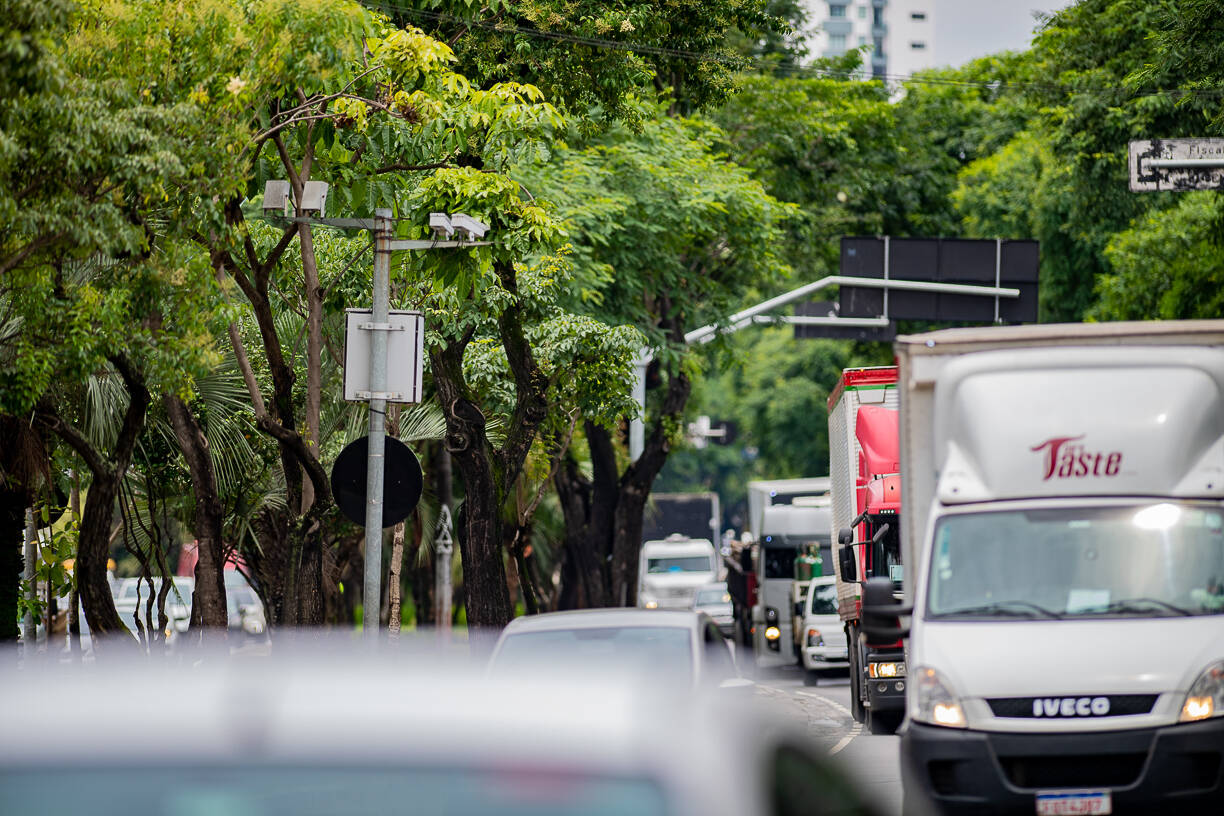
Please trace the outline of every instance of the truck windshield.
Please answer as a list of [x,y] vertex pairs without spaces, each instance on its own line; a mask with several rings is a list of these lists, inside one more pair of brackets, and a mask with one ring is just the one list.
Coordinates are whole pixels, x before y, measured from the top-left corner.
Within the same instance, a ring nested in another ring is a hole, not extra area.
[[661,557],[648,559],[648,574],[656,574],[682,572],[712,572],[709,556],[684,556],[682,557]]
[[928,614],[935,618],[1015,618],[1155,617],[1224,614],[1224,511],[1212,504],[1159,503],[1142,505],[1063,508],[954,515],[942,519],[936,529],[928,596]]

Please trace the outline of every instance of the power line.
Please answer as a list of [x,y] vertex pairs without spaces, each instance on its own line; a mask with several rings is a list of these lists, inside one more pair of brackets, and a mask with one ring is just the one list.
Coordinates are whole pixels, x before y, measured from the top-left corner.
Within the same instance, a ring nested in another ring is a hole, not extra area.
[[809,78],[819,77],[837,80],[870,79],[888,83],[959,87],[992,90],[1006,89],[1042,91],[1074,95],[1090,95],[1123,94],[1133,98],[1164,96],[1175,97],[1224,94],[1224,87],[1156,89],[1144,92],[1131,88],[1102,86],[1077,89],[1050,83],[964,80],[908,74],[873,73],[870,77],[859,71],[842,71],[810,65],[780,65],[764,59],[743,57],[673,48],[626,41],[603,39],[565,32],[523,27],[497,20],[463,18],[440,12],[400,7],[377,2],[364,2],[365,7],[384,12],[406,15],[439,23],[450,23],[500,34],[520,35],[542,40],[571,43],[595,48],[699,62],[720,64],[731,69],[740,69],[750,66],[760,71],[774,71]]

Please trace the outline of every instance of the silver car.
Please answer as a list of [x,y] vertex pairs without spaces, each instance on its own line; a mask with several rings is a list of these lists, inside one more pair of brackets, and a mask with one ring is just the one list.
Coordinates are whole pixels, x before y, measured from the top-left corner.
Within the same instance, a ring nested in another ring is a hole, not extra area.
[[[809,742],[799,722],[777,719],[741,700],[672,687],[636,683],[612,672],[581,684],[536,671],[490,678],[475,668],[447,666],[437,653],[389,654],[331,648],[242,659],[212,654],[186,661],[126,660],[122,649],[86,667],[32,666],[0,675],[0,813],[48,816],[179,816],[183,814],[257,814],[261,816],[383,816],[394,813],[465,816],[758,816],[869,812],[845,776]],[[170,728],[133,728],[132,717],[154,711],[174,721]]]
[[716,624],[725,637],[730,637],[734,636],[734,615],[731,597],[725,583],[711,583],[699,588],[695,594],[692,608],[709,616]]
[[545,665],[558,672],[613,670],[643,678],[648,682],[665,682],[686,685],[752,685],[739,679],[733,655],[715,621],[700,612],[616,608],[559,612],[517,618],[504,629],[489,660],[491,672],[531,670]]

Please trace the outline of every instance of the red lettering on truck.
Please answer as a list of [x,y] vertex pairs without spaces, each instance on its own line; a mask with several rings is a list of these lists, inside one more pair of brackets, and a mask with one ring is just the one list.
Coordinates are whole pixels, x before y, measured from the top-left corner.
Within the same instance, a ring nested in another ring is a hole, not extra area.
[[1089,451],[1083,444],[1074,444],[1085,437],[1082,433],[1078,436],[1051,438],[1031,448],[1033,452],[1045,451],[1043,481],[1055,478],[1115,477],[1120,471],[1122,453],[1118,451],[1107,453]]

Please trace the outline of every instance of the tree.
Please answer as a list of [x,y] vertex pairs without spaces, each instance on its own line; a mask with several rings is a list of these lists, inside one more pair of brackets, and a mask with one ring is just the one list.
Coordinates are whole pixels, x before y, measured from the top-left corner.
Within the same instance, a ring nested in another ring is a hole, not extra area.
[[[98,12],[57,3],[31,4],[15,2],[5,20],[12,27],[5,55],[16,64],[4,81],[13,83],[0,106],[0,125],[5,135],[0,153],[0,268],[6,327],[1,354],[4,410],[15,416],[34,417],[42,430],[57,436],[74,449],[93,477],[81,525],[76,574],[87,619],[99,636],[122,630],[111,601],[105,573],[114,500],[144,423],[150,390],[186,391],[192,376],[205,370],[214,358],[206,342],[212,292],[206,265],[192,264],[182,243],[157,243],[153,238],[168,215],[167,190],[193,190],[199,176],[192,163],[226,165],[217,153],[224,134],[202,139],[193,104],[163,105],[150,92],[90,71]],[[82,407],[73,390],[95,372],[122,381],[128,397],[120,433],[100,447],[81,427]]]
[[1098,320],[1213,319],[1224,313],[1224,257],[1219,241],[1219,227],[1224,217],[1224,210],[1216,192],[1183,193],[1175,208],[1151,212],[1128,229],[1113,236],[1104,252],[1111,271],[1097,280],[1097,301],[1088,316]]
[[566,573],[581,583],[581,591],[562,591],[591,605],[633,604],[643,509],[652,484],[678,438],[694,372],[684,341],[685,332],[729,313],[747,287],[777,278],[784,270],[776,255],[781,223],[791,211],[771,197],[742,170],[713,153],[710,145],[722,136],[716,129],[698,122],[659,119],[645,125],[640,135],[618,128],[584,146],[559,151],[551,164],[526,176],[529,188],[555,203],[573,235],[577,271],[573,293],[574,304],[607,323],[628,323],[640,327],[656,360],[650,365],[646,436],[642,456],[622,466],[613,435],[596,421],[584,420],[583,437],[591,458],[592,476],[583,475],[575,457],[568,457],[554,482],[566,517],[566,549],[574,566]]
[[671,96],[671,113],[688,113],[720,102],[734,92],[735,72],[748,64],[727,40],[728,31],[773,32],[784,28],[783,20],[766,13],[767,0],[676,0],[662,4],[640,0],[613,3],[606,0],[535,0],[525,3],[496,0],[477,5],[461,0],[397,0],[377,8],[394,7],[401,21],[421,27],[455,48],[460,72],[484,86],[513,80],[536,86],[565,113],[608,125],[621,120],[633,127],[652,115],[652,106],[641,102],[658,94]]

